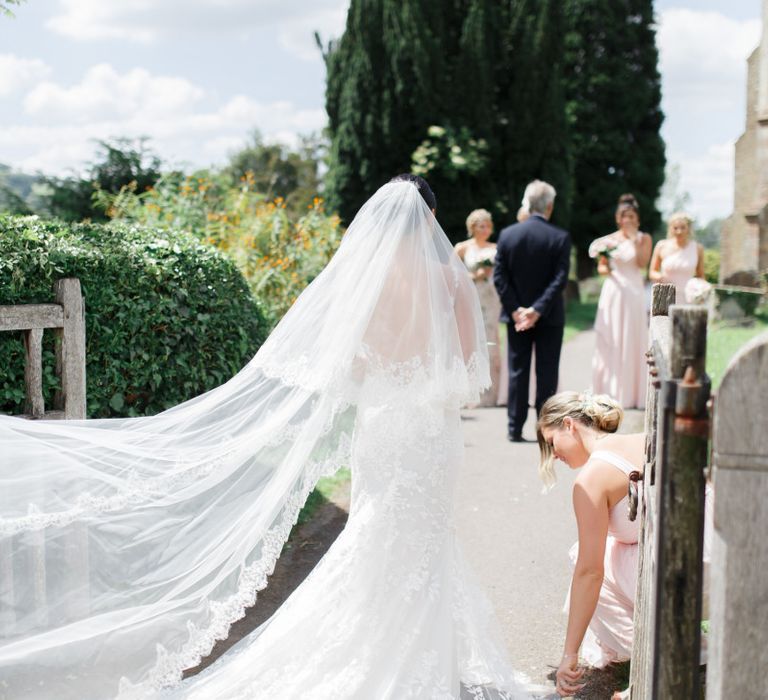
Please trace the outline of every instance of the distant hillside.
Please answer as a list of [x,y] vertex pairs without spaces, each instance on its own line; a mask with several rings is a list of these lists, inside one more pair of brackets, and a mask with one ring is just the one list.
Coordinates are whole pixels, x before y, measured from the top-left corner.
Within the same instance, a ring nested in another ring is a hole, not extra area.
[[5,187],[11,190],[24,200],[31,194],[33,184],[40,179],[40,175],[31,175],[19,172],[14,172],[10,166],[0,163],[0,183]]
[[40,175],[31,175],[19,172],[14,172],[10,166],[0,163],[0,212],[8,212],[16,214],[27,214],[32,213],[32,209],[29,205],[33,187],[40,179]]

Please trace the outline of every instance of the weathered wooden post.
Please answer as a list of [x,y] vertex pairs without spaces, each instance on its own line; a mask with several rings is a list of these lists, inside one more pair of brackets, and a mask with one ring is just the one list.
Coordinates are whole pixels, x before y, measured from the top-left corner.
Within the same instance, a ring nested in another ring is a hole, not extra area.
[[768,333],[763,333],[748,344],[732,359],[716,395],[713,437],[713,465],[715,496],[710,588],[710,627],[707,674],[707,697],[711,700],[730,700],[734,698],[768,698],[768,628],[766,614],[768,606],[768,448]]
[[25,403],[25,413],[34,418],[42,418],[44,414],[44,403],[42,387],[42,348],[43,328],[33,328],[23,332],[26,356],[25,375],[26,396]]
[[652,291],[652,299],[648,357],[649,371],[645,418],[646,448],[646,486],[655,484],[655,469],[657,445],[659,389],[661,383],[657,376],[669,376],[669,368],[672,342],[671,323],[669,316],[669,310],[676,300],[676,287],[671,284],[654,284]]
[[672,325],[672,342],[670,360],[671,378],[662,380],[659,410],[659,453],[664,458],[657,460],[658,504],[658,554],[656,578],[654,671],[651,697],[666,700],[701,697],[700,663],[705,479],[709,425],[708,415],[709,383],[705,373],[707,310],[701,307],[672,306],[670,310]]
[[654,650],[653,615],[655,610],[654,565],[656,558],[656,522],[657,502],[655,484],[655,470],[657,443],[659,371],[668,376],[671,336],[671,325],[668,316],[669,308],[675,301],[676,289],[674,285],[654,284],[652,291],[652,299],[648,355],[649,373],[645,417],[646,451],[641,498],[638,511],[640,518],[638,577],[634,616],[634,636],[630,675],[631,698],[646,700],[650,691]]
[[56,302],[62,305],[63,319],[62,327],[56,330],[57,337],[56,370],[61,380],[61,390],[54,396],[54,407],[64,411],[64,419],[84,419],[86,415],[85,335],[84,311],[80,283],[78,279],[69,278],[56,281],[54,287]]
[[701,689],[700,656],[705,471],[709,425],[707,410],[709,383],[705,371],[707,310],[700,307],[669,305],[674,298],[674,287],[655,284],[650,328],[649,385],[646,413],[646,462],[643,476],[639,568],[634,623],[635,630],[629,691],[633,700],[699,698]]

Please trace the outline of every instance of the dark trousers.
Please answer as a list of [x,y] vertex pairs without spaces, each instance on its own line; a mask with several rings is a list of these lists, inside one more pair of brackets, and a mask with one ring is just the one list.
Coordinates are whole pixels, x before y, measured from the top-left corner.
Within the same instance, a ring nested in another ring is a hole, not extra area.
[[560,355],[564,330],[563,326],[542,325],[523,332],[515,332],[514,324],[510,323],[507,327],[508,366],[509,370],[508,413],[508,432],[510,436],[520,436],[528,414],[529,402],[529,384],[532,352],[535,351],[536,371],[536,406],[537,415],[545,401],[557,392]]

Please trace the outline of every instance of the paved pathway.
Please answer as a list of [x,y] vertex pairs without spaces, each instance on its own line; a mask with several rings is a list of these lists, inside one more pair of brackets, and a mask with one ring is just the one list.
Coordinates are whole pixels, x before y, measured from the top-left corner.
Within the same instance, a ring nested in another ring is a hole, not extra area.
[[[490,596],[500,619],[513,662],[517,669],[528,674],[535,683],[547,683],[547,676],[559,660],[565,633],[566,618],[562,611],[570,579],[568,550],[578,537],[571,502],[571,486],[576,474],[558,463],[558,483],[552,491],[544,495],[537,471],[538,453],[534,431],[535,413],[531,410],[523,435],[534,442],[510,443],[506,440],[506,408],[467,410],[462,412],[465,441],[467,446],[466,467],[459,481],[458,529],[467,557]],[[589,331],[578,335],[564,346],[560,374],[560,390],[584,390],[590,386],[594,333]],[[634,431],[642,424],[642,413],[633,411],[627,417],[628,427]]]

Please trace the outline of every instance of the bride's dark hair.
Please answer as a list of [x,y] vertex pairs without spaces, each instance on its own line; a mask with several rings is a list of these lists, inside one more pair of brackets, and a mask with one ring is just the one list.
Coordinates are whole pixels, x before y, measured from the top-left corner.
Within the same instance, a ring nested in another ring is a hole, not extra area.
[[430,186],[426,180],[420,176],[408,173],[404,173],[396,176],[391,179],[390,182],[410,182],[417,186],[420,194],[428,206],[432,210],[436,210],[437,207],[436,198]]

